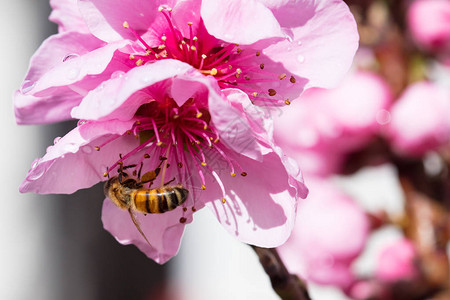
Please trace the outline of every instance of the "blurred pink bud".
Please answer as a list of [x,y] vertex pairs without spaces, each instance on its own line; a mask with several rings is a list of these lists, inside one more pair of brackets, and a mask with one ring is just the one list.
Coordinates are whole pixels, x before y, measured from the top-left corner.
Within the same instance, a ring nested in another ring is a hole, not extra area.
[[434,149],[450,141],[450,90],[429,82],[419,82],[408,87],[398,100],[393,106],[391,112],[391,121],[388,133],[395,149],[400,152],[410,155],[417,156],[423,155],[426,151]]
[[414,260],[416,253],[414,246],[408,239],[400,239],[386,246],[382,251],[379,257],[376,272],[376,276],[379,280],[387,282],[393,282],[401,280],[405,280],[413,278],[418,273],[414,264]]
[[[343,154],[358,149],[366,144],[378,130],[380,125],[388,122],[385,117],[392,98],[390,90],[384,81],[376,74],[358,71],[348,75],[338,88],[329,90],[316,88],[308,90],[275,120],[275,138],[289,156],[300,157],[299,164],[304,164],[301,158],[304,152],[313,153],[321,158],[312,162],[306,162],[306,172],[321,175],[327,174],[327,168],[331,172],[338,171]],[[320,160],[328,162],[321,165]],[[291,128],[298,128],[294,133]]]
[[416,0],[410,7],[407,13],[407,20],[409,28],[413,37],[418,44],[424,48],[431,50],[442,51],[450,51],[450,1],[446,0]]
[[280,247],[279,251],[289,270],[308,280],[319,284],[334,285],[344,288],[348,287],[354,280],[351,265],[354,259],[360,254],[364,247],[369,233],[369,223],[362,209],[332,183],[323,179],[310,179],[310,195],[307,200],[299,204],[298,213],[294,230],[288,242]]

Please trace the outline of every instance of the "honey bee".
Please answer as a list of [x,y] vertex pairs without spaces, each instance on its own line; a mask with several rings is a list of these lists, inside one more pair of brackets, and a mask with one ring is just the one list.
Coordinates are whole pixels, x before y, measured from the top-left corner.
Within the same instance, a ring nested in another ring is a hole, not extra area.
[[[148,172],[140,176],[142,164],[138,174],[137,179],[131,177],[123,170],[132,167],[136,167],[136,165],[124,166],[120,163],[119,175],[108,179],[104,186],[104,193],[107,198],[111,199],[114,204],[120,208],[128,211],[133,222],[137,229],[147,242],[151,246],[145,235],[141,229],[134,212],[146,213],[162,213],[170,211],[183,204],[188,197],[189,191],[180,184],[172,186],[168,184],[176,179],[175,178],[158,188],[150,188],[153,182],[157,177],[160,172],[162,164],[166,158],[161,158],[161,163],[156,169]],[[150,183],[148,188],[143,187],[145,183]]]

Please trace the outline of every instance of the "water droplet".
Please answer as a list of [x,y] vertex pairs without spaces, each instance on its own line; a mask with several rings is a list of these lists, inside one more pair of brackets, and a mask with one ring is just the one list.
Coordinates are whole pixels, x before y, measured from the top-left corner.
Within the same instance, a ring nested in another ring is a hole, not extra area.
[[77,152],[79,148],[76,144],[72,143],[71,143],[64,145],[64,150],[67,152],[75,153]]
[[111,76],[112,79],[119,78],[120,78],[124,76],[125,72],[121,71],[116,71],[112,73]]
[[63,62],[65,62],[72,59],[73,59],[78,57],[81,56],[75,53],[72,53],[67,55],[63,58]]
[[286,36],[288,41],[291,42],[293,42],[293,38],[289,35]]
[[71,69],[70,69],[67,75],[67,78],[73,80],[77,78],[80,72],[80,69],[78,68],[73,68]]
[[297,45],[300,45],[298,46],[302,45],[302,41],[297,41]]
[[300,53],[297,57],[298,62],[303,63],[305,61],[305,57],[302,55]]
[[93,148],[89,145],[86,145],[81,148],[81,149],[84,153],[89,154],[93,152]]
[[20,89],[20,92],[24,94],[29,92],[34,88],[35,84],[36,83],[30,80],[25,80],[22,85]]
[[61,137],[56,137],[54,140],[54,144],[56,145],[61,139]]
[[77,124],[77,126],[81,126],[89,121],[85,120],[79,120]]
[[37,158],[32,162],[31,169],[37,168],[36,167],[42,159],[43,158]]
[[384,109],[378,111],[376,115],[376,119],[377,123],[381,125],[385,125],[389,123],[391,120],[391,116],[390,112]]
[[27,177],[28,180],[33,181],[38,179],[42,177],[46,170],[46,168],[42,165],[37,165],[36,167],[31,170],[30,171]]

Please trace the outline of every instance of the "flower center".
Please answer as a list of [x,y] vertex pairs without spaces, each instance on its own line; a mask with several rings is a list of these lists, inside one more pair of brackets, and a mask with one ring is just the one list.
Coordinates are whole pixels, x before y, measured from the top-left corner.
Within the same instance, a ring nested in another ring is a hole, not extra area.
[[[164,102],[153,100],[139,108],[135,115],[135,123],[124,135],[133,135],[140,140],[139,145],[128,153],[117,155],[121,157],[107,169],[103,176],[109,176],[112,170],[118,169],[122,166],[132,166],[127,168],[133,168],[132,173],[136,176],[142,165],[147,169],[154,169],[163,160],[161,171],[161,186],[175,177],[175,184],[182,184],[188,187],[200,186],[200,190],[206,190],[206,173],[212,175],[222,191],[222,200],[225,204],[226,199],[225,190],[218,172],[212,167],[212,163],[224,163],[229,170],[231,176],[235,177],[238,169],[242,176],[246,176],[241,167],[229,154],[229,150],[221,143],[218,132],[210,123],[210,116],[208,110],[200,106],[191,98],[183,106],[179,107],[172,98],[166,98]],[[117,136],[96,147],[98,151],[107,144],[121,136]],[[191,192],[195,200],[195,190]]]
[[163,59],[175,59],[188,63],[205,75],[214,76],[221,88],[238,88],[247,94],[254,104],[273,105],[289,105],[290,101],[279,92],[280,81],[284,81],[289,85],[296,84],[296,79],[291,75],[289,76],[285,73],[277,73],[266,63],[271,63],[260,51],[246,47],[241,49],[239,45],[221,41],[207,33],[202,21],[197,27],[197,35],[194,34],[192,22],[188,22],[189,35],[185,37],[172,21],[171,9],[166,7],[160,7],[160,11],[167,23],[167,29],[159,36],[160,44],[152,47],[125,21],[122,25],[131,32],[139,42],[142,50],[128,56],[137,66]]

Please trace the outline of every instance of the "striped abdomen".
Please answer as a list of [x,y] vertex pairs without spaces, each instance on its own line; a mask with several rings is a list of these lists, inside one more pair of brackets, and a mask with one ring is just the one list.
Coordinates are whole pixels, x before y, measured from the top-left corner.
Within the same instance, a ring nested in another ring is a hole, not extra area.
[[181,186],[165,186],[160,188],[154,189],[136,189],[130,194],[133,204],[135,210],[144,213],[163,213],[174,209],[182,204],[186,201],[189,191]]

